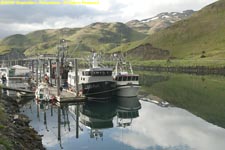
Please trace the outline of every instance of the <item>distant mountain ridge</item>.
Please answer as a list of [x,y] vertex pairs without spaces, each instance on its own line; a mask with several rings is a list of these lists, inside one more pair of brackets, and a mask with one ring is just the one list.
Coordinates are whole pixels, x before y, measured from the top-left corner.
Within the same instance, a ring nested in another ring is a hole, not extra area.
[[118,46],[122,43],[130,42],[140,40],[146,37],[148,35],[136,31],[126,25],[122,23],[117,22],[111,23],[106,23],[96,22],[82,28],[72,28],[54,29],[50,29],[35,31],[25,35],[17,34],[4,38],[0,43],[0,53],[4,54],[16,49],[21,52],[28,56],[34,55],[45,54],[55,54],[57,51],[56,47],[59,43],[59,39],[65,39],[69,47],[68,52],[71,56],[75,56],[76,52],[77,56],[83,53],[89,52],[93,50],[96,51],[103,51],[101,52],[107,51]]
[[165,28],[170,26],[176,22],[181,20],[186,19],[192,15],[192,14],[196,12],[192,10],[186,10],[182,12],[164,12],[157,15],[153,17],[145,19],[139,20],[131,20],[125,24],[132,28],[136,30],[137,31],[148,34],[152,34]]
[[[145,52],[147,51],[150,53],[152,48],[161,50],[165,50],[169,52],[166,58],[177,59],[207,59],[207,58],[215,60],[225,58],[225,20],[224,22],[225,14],[225,0],[219,0],[203,8],[186,19],[175,22],[174,24],[155,33],[142,40],[121,45],[120,47],[115,48],[110,51],[112,53],[123,50],[126,53],[130,53],[134,51],[139,52],[139,59],[142,60],[147,56],[142,54],[142,49],[147,46],[149,47]],[[157,57],[153,57],[155,58],[150,59],[157,59]],[[150,48],[148,45],[152,45]],[[151,20],[151,18],[147,20]],[[201,56],[204,55],[204,57]]]

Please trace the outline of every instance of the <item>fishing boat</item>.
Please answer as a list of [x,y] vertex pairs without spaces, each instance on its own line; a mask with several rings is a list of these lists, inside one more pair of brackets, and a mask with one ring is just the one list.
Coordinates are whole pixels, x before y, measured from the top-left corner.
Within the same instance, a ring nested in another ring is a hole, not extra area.
[[40,82],[35,92],[35,96],[36,100],[41,101],[49,101],[50,97],[50,95],[48,85],[47,83],[42,82],[41,84]]
[[134,97],[138,95],[138,91],[140,87],[139,82],[139,76],[138,74],[134,74],[133,71],[131,64],[125,61],[121,58],[116,62],[115,70],[113,72],[113,78],[116,82],[117,86],[117,90],[116,94],[117,96],[128,97]]
[[[94,100],[104,100],[109,99],[113,96],[115,95],[116,89],[116,83],[113,79],[112,74],[112,68],[105,67],[98,64],[98,56],[95,52],[92,56],[91,63],[91,67],[87,69],[82,69],[78,71],[78,87],[79,91],[76,92],[80,93],[89,99]],[[68,74],[68,84],[70,88],[75,89],[76,83],[76,78],[75,73],[74,71],[70,71]]]

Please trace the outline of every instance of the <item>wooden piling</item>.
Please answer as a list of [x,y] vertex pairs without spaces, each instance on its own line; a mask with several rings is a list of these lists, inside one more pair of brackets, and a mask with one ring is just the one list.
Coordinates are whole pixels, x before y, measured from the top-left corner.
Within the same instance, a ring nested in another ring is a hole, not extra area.
[[76,138],[79,138],[79,104],[77,104],[76,107]]
[[43,61],[43,66],[42,64],[43,68],[43,75],[45,75],[45,58]]
[[33,61],[32,59],[31,64],[32,73],[34,73],[34,59]]
[[60,96],[60,67],[59,64],[60,66],[59,60],[59,56],[56,61],[57,73],[57,96]]
[[58,107],[58,139],[60,142],[61,138],[61,107]]
[[51,87],[52,85],[52,61],[53,60],[49,59],[49,68],[50,78],[49,76],[50,82]]
[[36,63],[36,86],[38,86],[38,70],[39,62],[37,58]]
[[78,82],[79,78],[78,77],[78,62],[76,58],[75,61],[75,80],[76,84],[75,82],[76,86],[76,95],[77,97],[79,93]]
[[40,58],[39,61],[39,82],[42,82],[42,69],[41,71],[42,62]]

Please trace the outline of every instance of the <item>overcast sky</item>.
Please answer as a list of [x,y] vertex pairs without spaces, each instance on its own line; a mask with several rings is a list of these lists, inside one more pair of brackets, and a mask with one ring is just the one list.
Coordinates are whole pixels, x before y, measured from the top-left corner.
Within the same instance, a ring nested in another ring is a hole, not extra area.
[[94,22],[126,22],[130,20],[137,19],[143,19],[155,16],[159,13],[164,12],[181,12],[188,9],[198,10],[207,5],[216,1],[217,0],[99,0],[99,4],[95,5],[0,5],[0,38],[3,38],[9,35],[14,34],[25,34],[32,31],[36,30],[53,28],[72,27],[82,27]]

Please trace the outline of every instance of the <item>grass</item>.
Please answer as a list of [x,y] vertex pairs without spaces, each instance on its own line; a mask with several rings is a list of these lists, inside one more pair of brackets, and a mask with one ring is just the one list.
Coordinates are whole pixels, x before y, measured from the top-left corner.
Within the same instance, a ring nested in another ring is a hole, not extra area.
[[205,8],[198,12],[188,19],[180,21],[176,23],[172,26],[155,34],[151,37],[149,37],[149,42],[153,44],[153,46],[164,49],[170,50],[172,56],[179,58],[192,58],[200,55],[204,50],[209,57],[220,58],[225,58],[225,27],[224,29],[225,24],[224,19],[225,15],[225,11],[224,7],[225,5],[225,1],[221,0]]
[[225,126],[225,114],[223,113],[225,108],[225,103],[224,99],[225,95],[224,90],[225,92],[225,78],[221,76],[200,76],[181,74],[170,74],[172,73],[167,74],[163,73],[164,74],[144,72],[139,72],[142,78],[141,81],[143,85],[145,91],[161,98],[178,107],[183,108],[204,119],[212,123],[220,126],[224,128]]
[[6,138],[1,136],[0,139],[0,145],[4,145],[7,150],[11,150],[12,149],[12,145],[11,141],[10,141]]
[[39,53],[55,53],[59,38],[62,37],[67,41],[69,48],[70,53],[75,56],[76,51],[84,51],[84,55],[86,51],[99,51],[104,52],[108,50],[118,46],[118,43],[123,43],[128,41],[132,41],[139,40],[147,36],[146,35],[135,31],[124,24],[120,23],[94,23],[90,25],[83,28],[77,29],[72,29],[46,30],[36,31],[29,34],[27,36],[34,44],[28,48],[25,52],[26,56],[32,55],[34,52]]
[[59,43],[59,39],[64,39],[68,42],[69,49],[72,55],[76,53],[74,49],[76,48],[76,51],[93,51],[91,50],[105,52],[113,48],[118,46],[118,44],[123,43],[140,40],[146,37],[146,35],[138,32],[130,28],[124,24],[116,22],[118,23],[94,23],[90,25],[83,28],[74,28],[54,29],[50,29],[35,31],[30,33],[26,35],[20,35],[18,34],[7,37],[1,40],[0,47],[0,54],[4,54],[11,51],[13,47],[14,48],[18,48],[23,49],[23,52],[28,56],[38,54],[47,54],[45,53],[51,54],[56,52],[56,48]]

